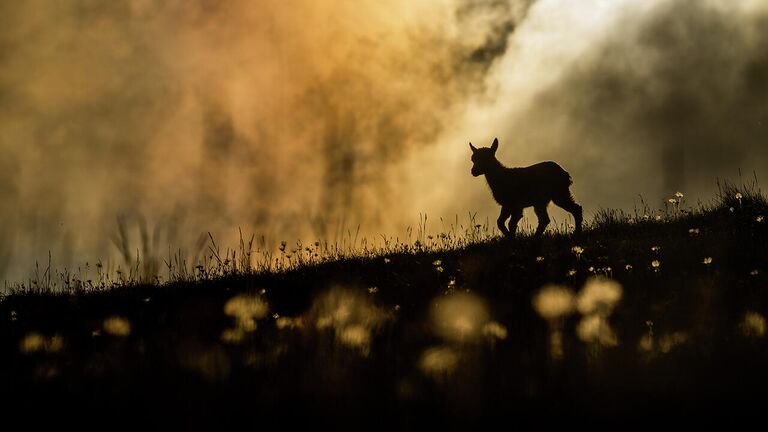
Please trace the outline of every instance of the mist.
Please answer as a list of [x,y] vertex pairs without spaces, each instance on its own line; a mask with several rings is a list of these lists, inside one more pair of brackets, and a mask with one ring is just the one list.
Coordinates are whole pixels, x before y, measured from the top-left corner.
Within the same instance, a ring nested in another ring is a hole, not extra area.
[[0,264],[0,278],[23,279],[50,254],[56,266],[69,268],[99,260],[123,263],[142,246],[141,254],[162,256],[170,247],[194,250],[209,231],[224,244],[234,244],[239,230],[263,236],[271,246],[283,240],[333,239],[348,229],[367,235],[399,235],[425,212],[432,221],[477,212],[478,218],[494,217],[497,210],[483,181],[470,176],[468,140],[483,146],[500,137],[499,159],[516,167],[544,160],[556,160],[574,176],[574,192],[588,214],[601,207],[632,207],[639,194],[653,204],[680,189],[690,200],[712,196],[716,178],[766,173],[765,125],[768,103],[768,6],[756,1],[578,1],[551,0],[357,1],[114,1],[67,0],[56,2],[33,1],[0,5]]
[[578,2],[580,7],[564,8],[557,2],[538,2],[515,37],[515,47],[501,60],[488,80],[497,90],[492,103],[476,107],[473,122],[487,116],[489,126],[503,137],[500,159],[523,165],[552,158],[560,162],[573,175],[575,195],[592,211],[602,207],[618,207],[631,211],[642,199],[653,208],[660,207],[663,200],[682,190],[690,204],[711,199],[717,191],[717,179],[750,182],[756,175],[759,181],[766,173],[768,91],[768,8],[763,2],[681,1],[643,2]]

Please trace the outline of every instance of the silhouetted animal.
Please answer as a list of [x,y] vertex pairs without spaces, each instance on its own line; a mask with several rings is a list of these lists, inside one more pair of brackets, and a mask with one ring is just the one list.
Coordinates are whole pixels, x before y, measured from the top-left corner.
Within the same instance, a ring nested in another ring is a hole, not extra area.
[[[572,214],[575,220],[575,235],[580,235],[582,227],[582,207],[575,202],[568,187],[572,184],[570,174],[554,162],[543,162],[523,168],[508,168],[495,158],[495,153],[498,148],[498,139],[494,139],[490,148],[476,148],[470,143],[473,166],[471,172],[474,177],[485,175],[494,198],[502,207],[497,223],[504,236],[513,237],[518,223],[522,217],[524,208],[533,206],[538,219],[538,224],[535,234],[537,238],[542,235],[550,221],[547,211],[547,207],[550,201]],[[510,216],[509,229],[503,224]]]

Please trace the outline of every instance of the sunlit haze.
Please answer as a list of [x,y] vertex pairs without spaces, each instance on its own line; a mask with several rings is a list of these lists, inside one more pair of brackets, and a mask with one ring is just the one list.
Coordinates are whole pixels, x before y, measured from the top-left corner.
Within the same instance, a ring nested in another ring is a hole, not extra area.
[[[482,147],[499,137],[498,158],[509,167],[556,159],[574,178],[573,194],[584,207],[586,219],[604,206],[631,210],[642,199],[655,209],[678,190],[692,203],[713,196],[716,178],[763,177],[768,171],[766,139],[768,115],[768,3],[760,1],[702,0],[538,0],[361,1],[267,0],[250,1],[36,0],[1,4],[0,17],[0,279],[26,279],[37,262],[71,268],[98,261],[121,264],[126,254],[166,256],[169,249],[185,248],[190,255],[208,231],[223,245],[235,246],[240,230],[266,240],[265,247],[276,248],[282,240],[333,240],[359,228],[361,236],[400,236],[427,214],[429,231],[441,231],[440,218],[465,223],[470,211],[479,221],[494,220],[498,210],[483,180],[471,177],[468,141]],[[568,214],[553,210],[554,223],[568,222]]]

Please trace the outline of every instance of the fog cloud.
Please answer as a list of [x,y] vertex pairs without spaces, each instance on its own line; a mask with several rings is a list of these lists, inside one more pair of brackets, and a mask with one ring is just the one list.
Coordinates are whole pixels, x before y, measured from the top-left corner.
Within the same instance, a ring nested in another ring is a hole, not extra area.
[[520,165],[551,158],[559,161],[574,175],[576,196],[590,208],[616,206],[631,210],[639,194],[654,207],[677,191],[685,192],[690,201],[710,199],[716,191],[716,178],[738,180],[739,169],[746,180],[767,173],[768,103],[768,7],[763,3],[751,1],[675,1],[571,2],[541,1],[531,9],[528,19],[514,36],[517,52],[511,50],[488,81],[498,83],[498,96],[490,105],[478,106],[476,116],[489,116],[492,129],[502,136],[501,158]]
[[424,211],[436,218],[478,210],[481,217],[497,211],[482,181],[469,176],[467,140],[486,145],[496,135],[502,142],[499,157],[511,166],[556,159],[574,176],[576,194],[588,211],[603,206],[630,206],[639,192],[651,202],[679,189],[693,196],[712,194],[715,177],[764,171],[768,80],[768,8],[757,1],[454,0],[450,1],[234,1],[62,0],[54,3],[34,0],[0,5],[0,252],[0,273],[11,279],[24,277],[50,251],[55,265],[72,267],[99,259],[120,262],[142,245],[143,253],[159,255],[170,246],[194,250],[201,235],[210,230],[223,243],[233,243],[238,229],[265,235],[268,241],[327,238],[360,225],[363,234],[399,234]]

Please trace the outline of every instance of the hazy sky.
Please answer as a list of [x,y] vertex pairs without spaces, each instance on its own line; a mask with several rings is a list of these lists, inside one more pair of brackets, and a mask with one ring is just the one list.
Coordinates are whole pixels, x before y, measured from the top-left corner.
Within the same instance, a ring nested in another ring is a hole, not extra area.
[[477,211],[479,219],[495,218],[497,210],[482,179],[471,177],[467,141],[486,147],[495,136],[500,138],[499,159],[514,167],[554,159],[573,175],[575,194],[589,216],[602,206],[631,209],[639,194],[654,207],[679,189],[691,200],[710,198],[716,190],[715,179],[768,175],[768,3],[761,0],[419,0],[233,0],[224,2],[208,0],[33,0],[0,4],[0,278],[24,278],[50,250],[57,265],[72,267],[95,259],[121,261],[113,241],[122,217],[133,245],[139,245],[139,225],[145,224],[156,254],[169,246],[191,248],[206,230],[233,246],[238,230],[266,235],[269,241],[335,237],[340,226],[370,234],[400,235],[426,211],[431,221]]

